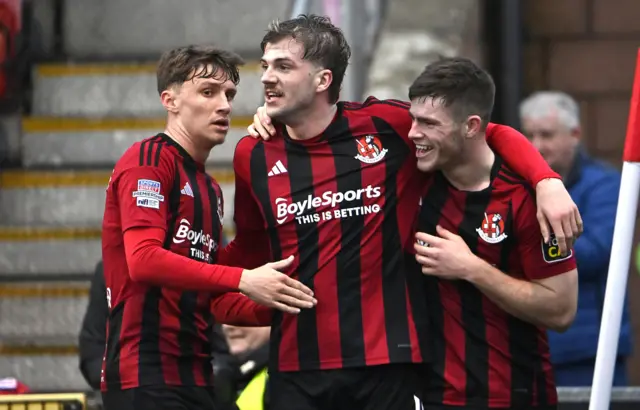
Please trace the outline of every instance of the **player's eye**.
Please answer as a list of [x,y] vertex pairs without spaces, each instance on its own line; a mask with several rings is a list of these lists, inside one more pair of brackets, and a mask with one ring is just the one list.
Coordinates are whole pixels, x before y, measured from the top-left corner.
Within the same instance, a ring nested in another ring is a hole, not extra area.
[[208,89],[206,89],[202,91],[202,94],[207,97],[211,96],[213,95],[212,90]]
[[227,98],[227,100],[231,102],[232,101],[233,101],[236,95],[236,93],[234,92],[230,92],[226,94]]

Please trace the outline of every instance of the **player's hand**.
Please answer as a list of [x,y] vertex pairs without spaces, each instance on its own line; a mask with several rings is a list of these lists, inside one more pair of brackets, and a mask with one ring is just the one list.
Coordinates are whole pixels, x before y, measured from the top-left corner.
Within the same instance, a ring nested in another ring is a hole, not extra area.
[[264,140],[268,140],[271,136],[275,135],[276,130],[271,121],[271,119],[266,113],[266,109],[264,105],[257,109],[256,113],[253,118],[253,124],[247,127],[248,134],[255,138],[261,138]]
[[253,270],[245,270],[242,275],[240,282],[239,290],[257,303],[289,313],[296,314],[300,312],[300,309],[314,307],[317,302],[313,295],[313,291],[301,283],[280,272],[280,270],[287,268],[294,260],[293,255],[288,258],[277,262],[269,263]]
[[583,223],[578,208],[571,198],[562,181],[556,178],[551,178],[540,181],[536,187],[537,213],[537,218],[540,225],[542,236],[547,244],[550,239],[551,233],[555,234],[562,255],[567,255],[576,240],[583,232]]
[[469,275],[473,273],[475,264],[478,260],[477,256],[473,254],[467,245],[461,237],[437,225],[437,232],[439,236],[435,236],[420,232],[416,233],[416,240],[420,242],[413,245],[416,251],[416,259],[422,266],[422,273],[426,275],[436,276],[443,279],[466,279]]

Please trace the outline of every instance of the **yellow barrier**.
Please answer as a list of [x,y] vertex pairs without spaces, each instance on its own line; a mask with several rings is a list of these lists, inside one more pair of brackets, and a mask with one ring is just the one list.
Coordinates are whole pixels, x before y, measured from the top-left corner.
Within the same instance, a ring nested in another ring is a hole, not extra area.
[[85,394],[79,393],[64,393],[62,394],[34,394],[8,395],[0,396],[0,410],[87,410],[86,398]]

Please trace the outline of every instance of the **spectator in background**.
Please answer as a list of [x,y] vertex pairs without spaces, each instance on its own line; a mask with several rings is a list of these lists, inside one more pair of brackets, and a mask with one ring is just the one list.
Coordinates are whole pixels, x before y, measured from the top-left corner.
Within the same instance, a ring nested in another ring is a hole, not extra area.
[[106,326],[108,314],[107,298],[102,265],[100,261],[96,267],[91,282],[89,301],[82,324],[79,339],[80,370],[84,378],[91,387],[96,390],[100,390],[100,378],[103,358],[106,340]]
[[[552,168],[563,177],[565,185],[581,213],[584,224],[584,232],[574,245],[579,274],[579,287],[578,310],[572,327],[563,334],[549,332],[549,342],[558,386],[590,386],[592,382],[607,277],[620,184],[620,173],[612,167],[596,160],[589,155],[581,143],[580,113],[578,103],[567,94],[553,91],[541,91],[533,94],[521,103],[520,116],[524,134],[528,136]],[[628,308],[625,304],[613,384],[621,387],[627,384],[626,359],[632,351],[631,330]]]
[[267,383],[268,379],[267,370],[269,351],[270,327],[243,327],[223,325],[223,331],[227,341],[231,355],[236,358],[236,366],[234,378],[237,396],[236,404],[239,410],[269,410],[269,401]]

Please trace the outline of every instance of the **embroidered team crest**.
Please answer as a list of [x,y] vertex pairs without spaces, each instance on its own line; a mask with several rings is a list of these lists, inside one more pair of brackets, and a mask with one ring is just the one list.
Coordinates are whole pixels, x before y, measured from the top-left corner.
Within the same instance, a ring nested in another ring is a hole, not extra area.
[[477,233],[484,241],[488,243],[495,244],[500,242],[504,240],[507,236],[505,232],[505,224],[503,219],[501,215],[497,213],[486,214],[485,212],[485,217],[480,227],[476,229]]
[[388,151],[387,149],[383,148],[382,144],[379,138],[373,135],[367,135],[357,139],[358,148],[358,154],[354,157],[364,163],[372,164],[378,162],[383,159]]

